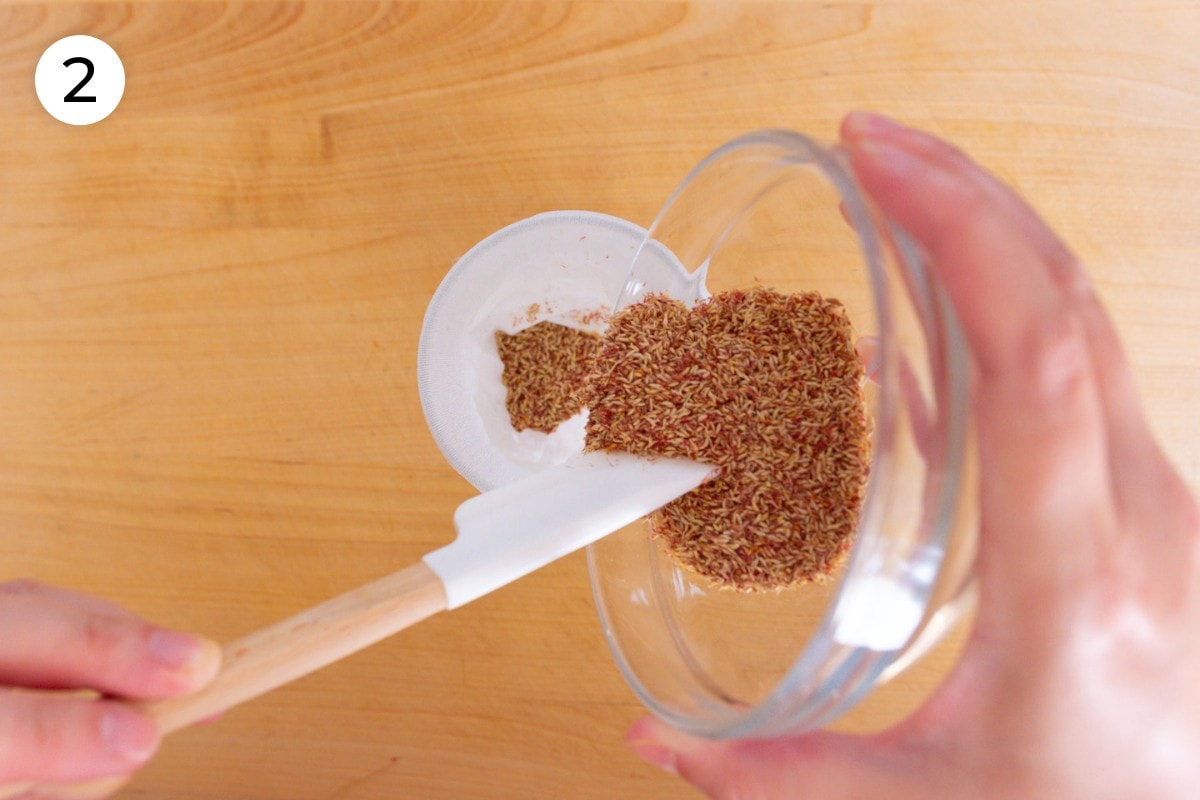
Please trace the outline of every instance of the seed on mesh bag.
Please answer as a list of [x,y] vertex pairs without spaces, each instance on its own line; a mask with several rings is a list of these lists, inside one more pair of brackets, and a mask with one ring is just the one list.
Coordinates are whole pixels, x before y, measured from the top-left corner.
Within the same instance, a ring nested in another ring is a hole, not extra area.
[[661,509],[651,520],[651,529],[678,563],[724,586],[746,591],[776,589],[828,576],[850,545],[863,496],[869,463],[869,423],[862,398],[863,367],[855,351],[849,318],[840,302],[812,292],[786,296],[766,289],[720,293],[690,309],[665,295],[652,295],[616,315],[611,321],[582,397],[589,410],[585,448],[688,458],[720,466],[719,476]]
[[580,412],[584,408],[578,393],[599,349],[600,337],[596,334],[546,321],[541,321],[514,334],[496,331],[495,340],[503,367],[502,380],[507,390],[506,405],[513,428],[518,431],[529,429],[550,433],[562,422]]

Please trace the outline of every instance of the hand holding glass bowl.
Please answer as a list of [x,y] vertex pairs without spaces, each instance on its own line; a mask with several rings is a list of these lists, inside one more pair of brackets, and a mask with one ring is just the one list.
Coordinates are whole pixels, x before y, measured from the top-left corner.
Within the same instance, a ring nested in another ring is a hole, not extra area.
[[713,797],[822,798],[1038,797],[1191,798],[1200,796],[1200,641],[1200,514],[1193,496],[1152,438],[1118,339],[1080,264],[1024,202],[958,151],[933,137],[876,116],[854,113],[843,122],[842,141],[857,183],[885,215],[904,228],[927,255],[931,276],[951,298],[974,356],[972,406],[978,432],[981,533],[978,562],[979,601],[975,624],[960,661],[946,681],[917,712],[891,729],[870,736],[815,732],[725,742],[693,736],[648,717],[634,726],[628,740],[642,758],[678,773]]

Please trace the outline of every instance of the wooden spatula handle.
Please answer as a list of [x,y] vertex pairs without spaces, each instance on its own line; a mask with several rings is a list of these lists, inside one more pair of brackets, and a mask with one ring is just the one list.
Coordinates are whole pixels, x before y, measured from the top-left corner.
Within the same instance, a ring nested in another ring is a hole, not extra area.
[[193,694],[163,700],[136,704],[156,719],[164,734],[189,726],[306,675],[373,644],[446,608],[446,602],[440,579],[421,561],[407,568],[357,588],[296,615],[224,645],[221,671],[207,687]]

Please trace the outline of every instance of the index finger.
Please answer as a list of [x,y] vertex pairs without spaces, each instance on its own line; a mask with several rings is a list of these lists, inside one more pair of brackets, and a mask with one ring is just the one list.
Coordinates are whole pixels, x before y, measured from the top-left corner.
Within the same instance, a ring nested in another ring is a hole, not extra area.
[[[1034,319],[1045,319],[1051,327],[1067,317],[1082,335],[1099,399],[1117,509],[1124,523],[1159,519],[1167,506],[1187,491],[1153,436],[1144,414],[1131,369],[1111,319],[1105,311],[1082,264],[1023,199],[957,149],[924,132],[905,128],[875,114],[849,114],[842,130],[853,151],[858,144],[863,180],[874,181],[873,192],[899,223],[936,252],[933,265],[955,299],[982,369],[997,366],[1006,354],[1016,357],[1020,370],[1023,350],[1000,327],[1008,325],[1016,336]],[[913,187],[902,177],[879,170],[879,159],[863,153],[882,141],[915,161],[925,192],[932,186],[939,203],[913,202]],[[964,239],[974,229],[982,246],[972,249]]]
[[[858,115],[846,119],[842,131],[858,180],[886,214],[909,233],[927,252],[931,269],[952,299],[979,372],[974,397],[983,474],[981,497],[984,534],[979,560],[985,598],[1000,587],[1025,586],[1028,591],[1011,593],[1006,602],[1043,604],[1050,593],[1069,598],[1082,575],[1096,571],[1114,534],[1105,416],[1085,320],[1079,312],[1081,298],[1091,291],[1085,276],[1071,274],[1074,262],[1069,253],[1019,199],[956,150],[934,138],[877,117]],[[1030,620],[1046,619],[1034,609],[1014,609]],[[1004,536],[995,536],[997,526],[1004,526]]]
[[93,689],[115,696],[144,699],[165,697],[199,688],[215,674],[221,657],[217,644],[180,632],[155,627],[130,612],[108,602],[31,581],[0,582],[0,684],[25,688],[56,689]]

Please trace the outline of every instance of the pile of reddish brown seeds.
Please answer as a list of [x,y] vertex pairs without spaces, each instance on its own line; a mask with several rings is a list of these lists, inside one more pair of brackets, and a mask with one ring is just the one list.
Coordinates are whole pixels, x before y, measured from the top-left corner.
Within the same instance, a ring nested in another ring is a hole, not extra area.
[[850,322],[841,303],[812,292],[792,295],[759,289],[721,293],[691,309],[663,295],[653,295],[613,316],[576,399],[589,409],[586,449],[691,458],[721,467],[719,476],[656,512],[650,526],[679,564],[725,586],[743,590],[777,589],[829,575],[849,547],[862,501],[869,463],[869,423],[862,400],[863,366],[855,350]]
[[506,406],[513,428],[518,431],[529,429],[550,433],[561,423],[583,410],[580,390],[591,370],[600,347],[601,336],[544,320],[513,334],[497,331],[494,339],[503,365],[502,380],[507,390]]

